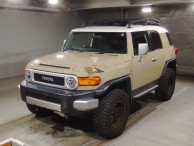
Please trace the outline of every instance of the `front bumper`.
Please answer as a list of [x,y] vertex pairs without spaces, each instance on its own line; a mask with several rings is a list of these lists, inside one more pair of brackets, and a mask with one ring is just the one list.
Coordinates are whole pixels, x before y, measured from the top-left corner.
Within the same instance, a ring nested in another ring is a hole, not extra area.
[[71,91],[63,89],[60,89],[52,87],[37,84],[26,82],[26,80],[24,80],[20,85],[20,90],[21,96],[23,101],[33,105],[35,105],[46,108],[52,110],[61,112],[70,116],[73,116],[80,117],[88,114],[89,112],[98,107],[99,100],[95,98],[96,93],[94,90],[86,91]]

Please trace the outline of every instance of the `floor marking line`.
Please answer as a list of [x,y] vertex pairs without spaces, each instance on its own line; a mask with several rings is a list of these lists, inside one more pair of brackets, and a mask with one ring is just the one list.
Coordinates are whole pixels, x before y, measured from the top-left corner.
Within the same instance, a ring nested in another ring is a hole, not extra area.
[[[126,124],[126,128],[125,131],[129,129],[128,128],[138,121],[145,117],[145,116],[149,114],[158,108],[155,107],[150,110],[146,112],[142,115],[127,125]],[[96,145],[97,146],[101,146],[110,140],[105,140],[107,141],[103,141]]]
[[103,141],[96,145],[97,146],[101,146],[107,142],[109,141],[107,140],[105,141]]
[[82,146],[86,146],[94,142],[99,141],[97,140],[93,139],[95,140],[88,140],[81,144],[79,145]]
[[161,145],[162,144],[164,146],[170,146],[163,143],[157,141],[147,138],[140,136],[135,135],[133,134],[129,134],[131,135],[142,139],[156,143],[160,144]]
[[127,129],[128,128],[138,121],[145,117],[145,116],[149,114],[158,108],[156,108],[156,107],[146,112],[142,115],[130,123],[126,126],[126,131]]
[[89,140],[87,140],[85,141],[78,146],[82,146],[91,141]]
[[176,96],[177,96],[186,90],[188,87],[185,87],[183,88],[173,95]]
[[0,127],[6,126],[7,125],[18,121],[31,116],[34,114],[30,114],[19,118],[15,120],[10,121],[6,123],[0,124]]

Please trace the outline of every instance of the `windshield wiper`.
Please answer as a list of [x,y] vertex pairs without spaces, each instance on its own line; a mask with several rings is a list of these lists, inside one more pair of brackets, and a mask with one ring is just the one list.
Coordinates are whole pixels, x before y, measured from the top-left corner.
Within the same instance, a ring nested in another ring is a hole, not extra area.
[[75,51],[84,52],[84,51],[79,49],[73,48],[66,48],[68,49],[64,49],[64,51],[71,50]]

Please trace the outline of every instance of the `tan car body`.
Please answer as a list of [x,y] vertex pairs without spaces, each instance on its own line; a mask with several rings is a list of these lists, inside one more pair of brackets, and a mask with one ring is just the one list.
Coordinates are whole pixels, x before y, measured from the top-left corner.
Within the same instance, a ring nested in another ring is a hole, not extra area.
[[[79,86],[76,90],[91,90],[96,89],[108,81],[125,76],[130,76],[131,80],[132,90],[134,90],[151,82],[160,78],[162,74],[166,61],[175,58],[175,54],[173,46],[170,46],[167,38],[165,33],[169,31],[161,27],[155,26],[136,26],[132,28],[120,27],[89,27],[71,30],[77,32],[126,32],[127,36],[127,54],[113,54],[111,53],[99,54],[92,52],[82,52],[74,51],[68,50],[70,51],[59,52],[41,57],[30,62],[27,66],[27,68],[48,72],[52,72],[62,74],[69,74],[74,75],[78,77],[86,77],[99,76],[101,79],[101,83],[97,86]],[[157,31],[160,35],[163,47],[163,49],[158,50],[150,52],[143,56],[140,63],[137,58],[139,56],[134,56],[132,39],[131,32],[144,31],[148,31],[151,30]],[[57,68],[59,67],[44,66],[44,64],[49,65],[63,67],[68,67],[71,69]],[[151,61],[153,57],[158,57],[158,61],[154,63]]]
[[[176,75],[176,58],[175,51],[177,51],[172,44],[169,38],[167,29],[157,26],[147,26],[130,25],[130,28],[126,27],[113,26],[93,26],[75,29],[71,31],[80,33],[71,34],[62,51],[41,57],[32,61],[27,65],[25,73],[26,80],[22,81],[20,85],[20,91],[22,100],[27,103],[27,106],[30,111],[40,117],[50,116],[55,111],[60,112],[68,116],[77,117],[82,117],[93,114],[93,125],[95,130],[102,136],[109,138],[114,138],[118,136],[123,132],[127,122],[133,100],[145,95],[155,90],[156,97],[168,101],[172,96],[174,91]],[[117,41],[117,37],[107,37],[107,41],[111,44],[106,46],[106,42],[100,41],[94,41],[94,39],[104,39],[96,32],[118,32],[119,40],[122,35],[122,41]],[[89,39],[83,35],[77,38],[78,43],[75,36],[83,32],[92,32],[93,36]],[[123,49],[118,51],[117,44],[120,46],[127,44]],[[115,50],[124,54],[114,53],[103,53],[106,52],[115,52]],[[85,52],[87,51],[97,51],[95,52]],[[89,77],[98,77],[96,78],[87,78]],[[127,42],[124,41],[127,37]],[[111,51],[108,50],[110,46]]]

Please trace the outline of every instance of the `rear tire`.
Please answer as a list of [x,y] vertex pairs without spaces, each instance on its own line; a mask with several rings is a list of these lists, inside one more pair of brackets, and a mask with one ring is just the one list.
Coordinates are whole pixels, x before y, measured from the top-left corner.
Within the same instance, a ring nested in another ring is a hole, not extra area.
[[48,109],[33,105],[29,104],[27,104],[28,109],[34,114],[39,117],[47,117],[51,115],[52,115],[53,111],[49,110]]
[[165,73],[161,78],[159,82],[159,86],[156,90],[155,92],[157,97],[162,100],[167,101],[165,100],[170,100],[174,92],[175,85],[175,81],[176,79],[174,70],[170,68],[167,68]]
[[118,136],[124,131],[128,118],[130,110],[130,104],[128,95],[123,90],[117,89],[113,89],[115,90],[110,91],[101,101],[98,108],[94,111],[93,124],[95,129],[101,136],[112,139]]

